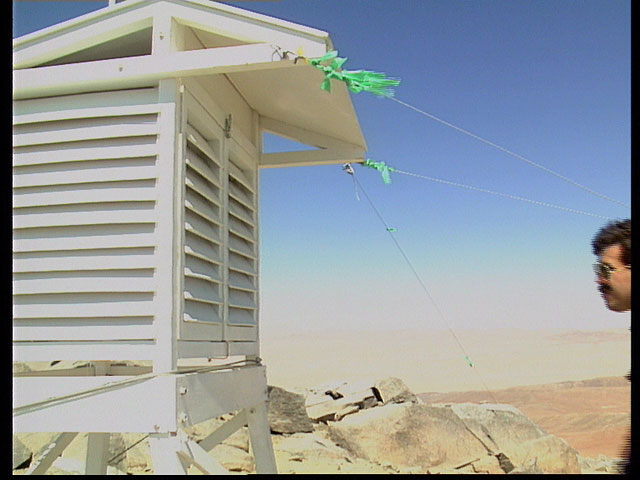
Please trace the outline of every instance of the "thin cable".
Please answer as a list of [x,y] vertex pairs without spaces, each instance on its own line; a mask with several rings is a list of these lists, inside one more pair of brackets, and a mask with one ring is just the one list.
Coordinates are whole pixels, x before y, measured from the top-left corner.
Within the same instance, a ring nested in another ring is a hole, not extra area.
[[130,384],[140,383],[156,377],[172,375],[180,375],[206,373],[218,370],[226,369],[233,366],[241,366],[242,362],[246,367],[250,364],[259,364],[259,361],[253,360],[240,360],[235,362],[231,362],[226,364],[180,371],[173,371],[157,373],[149,373],[128,378],[78,392],[56,397],[49,398],[45,400],[13,408],[13,416],[17,416],[36,411],[55,405],[95,395]]
[[392,96],[386,96],[390,99],[440,123],[456,130],[500,150],[533,166],[559,178],[589,193],[606,200],[616,203],[630,209],[628,204],[616,200],[593,190],[550,169],[528,159],[520,155],[481,137],[441,119],[420,109],[402,101]]
[[[355,181],[389,234],[398,249],[402,255],[421,286],[423,291],[434,306],[442,322],[447,328],[454,338],[465,357],[469,362],[469,357],[463,345],[455,333],[446,320],[442,312],[432,296],[408,257],[393,234],[394,229],[388,226],[384,219],[360,183],[357,179],[355,174],[352,175]],[[494,400],[495,403],[499,403],[493,393],[487,386],[484,380],[476,368],[474,369],[485,389],[491,396]],[[474,367],[470,362],[470,366]]]
[[450,181],[437,178],[394,169],[394,173],[399,173],[404,175],[416,177],[440,183],[458,187],[490,194],[507,198],[526,202],[540,206],[550,207],[573,213],[599,218],[606,220],[610,220],[611,218],[596,214],[557,205],[545,202],[530,199],[509,194],[497,192],[490,190],[473,186]]

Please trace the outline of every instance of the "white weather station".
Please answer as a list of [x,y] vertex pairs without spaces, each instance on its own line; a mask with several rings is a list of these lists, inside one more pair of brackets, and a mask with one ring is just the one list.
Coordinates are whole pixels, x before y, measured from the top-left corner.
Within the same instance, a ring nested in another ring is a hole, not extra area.
[[[13,374],[13,432],[57,432],[61,433],[28,473],[44,473],[80,431],[88,434],[86,474],[106,474],[110,433],[148,433],[155,474],[184,474],[192,464],[207,474],[223,471],[208,452],[239,428],[247,425],[258,474],[277,471],[267,417],[266,366],[260,361],[259,268],[259,169],[364,161],[366,146],[346,85],[338,81],[330,94],[318,88],[325,76],[298,57],[319,58],[335,48],[326,32],[207,0],[111,0],[106,7],[13,40],[13,362],[30,365],[59,361],[88,363],[81,369],[30,369]],[[261,151],[265,131],[313,146],[315,150],[268,153]],[[234,414],[229,421],[197,444],[183,429],[225,414]]]

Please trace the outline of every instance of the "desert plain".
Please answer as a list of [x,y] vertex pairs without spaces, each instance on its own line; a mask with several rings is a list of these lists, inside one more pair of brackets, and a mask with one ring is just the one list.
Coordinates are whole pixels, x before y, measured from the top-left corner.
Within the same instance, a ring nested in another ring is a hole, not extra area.
[[514,405],[545,430],[564,439],[583,456],[595,458],[599,455],[618,458],[630,423],[631,401],[631,387],[624,377],[629,372],[631,361],[631,334],[628,328],[601,330],[550,329],[540,330],[510,329],[446,331],[403,330],[379,332],[360,332],[338,331],[274,336],[262,334],[261,357],[267,366],[267,379],[269,384],[302,393],[307,389],[340,381],[374,381],[386,377],[398,377],[425,400],[442,402],[493,401]]

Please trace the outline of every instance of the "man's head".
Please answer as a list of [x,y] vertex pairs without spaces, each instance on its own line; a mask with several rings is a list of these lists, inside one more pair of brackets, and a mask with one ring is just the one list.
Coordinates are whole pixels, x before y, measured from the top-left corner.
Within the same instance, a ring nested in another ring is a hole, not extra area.
[[631,219],[627,220],[611,222],[602,228],[592,240],[593,253],[598,256],[599,263],[595,265],[599,289],[609,309],[618,312],[626,311],[631,309]]

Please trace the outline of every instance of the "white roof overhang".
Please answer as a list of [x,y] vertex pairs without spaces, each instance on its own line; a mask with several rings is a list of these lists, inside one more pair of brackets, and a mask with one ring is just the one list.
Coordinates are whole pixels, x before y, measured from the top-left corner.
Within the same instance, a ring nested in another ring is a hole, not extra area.
[[[333,47],[326,32],[222,4],[201,0],[128,0],[19,38],[14,40],[14,99],[21,99],[155,85],[161,79],[225,74],[247,102],[260,116],[262,129],[320,148],[311,151],[263,154],[260,166],[267,167],[354,162],[363,161],[366,145],[347,87],[342,82],[333,82],[331,94],[320,89],[324,74],[302,61],[295,62],[282,54],[289,51],[310,58],[322,56]],[[188,49],[186,37],[196,31],[198,49]]]

